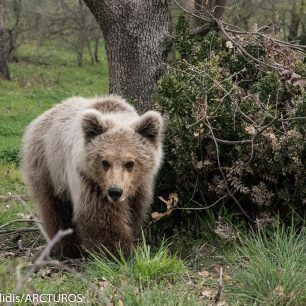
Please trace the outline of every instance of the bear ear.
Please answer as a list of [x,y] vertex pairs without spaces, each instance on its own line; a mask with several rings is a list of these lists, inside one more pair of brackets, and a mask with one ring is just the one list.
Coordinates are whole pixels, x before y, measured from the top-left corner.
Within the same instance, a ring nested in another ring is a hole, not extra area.
[[112,123],[107,120],[103,120],[99,112],[94,110],[89,110],[84,113],[82,120],[82,127],[86,142],[90,142],[93,138],[104,133],[108,130]]
[[158,112],[154,111],[149,111],[147,112],[141,116],[135,124],[134,122],[134,127],[135,131],[152,142],[155,143],[159,140],[161,140],[164,127],[164,124],[162,116]]

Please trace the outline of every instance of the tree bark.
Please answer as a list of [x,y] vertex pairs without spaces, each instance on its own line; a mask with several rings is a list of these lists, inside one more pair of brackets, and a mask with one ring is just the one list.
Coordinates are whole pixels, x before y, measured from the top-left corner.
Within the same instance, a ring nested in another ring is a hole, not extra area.
[[6,79],[6,80],[10,80],[10,74],[8,65],[7,61],[8,59],[7,55],[6,40],[6,31],[4,25],[4,15],[5,15],[3,2],[4,1],[0,0],[0,77]]
[[9,58],[12,54],[17,48],[17,40],[19,33],[20,29],[21,9],[21,0],[13,0],[14,22],[13,26],[10,29],[6,28],[6,19],[5,21],[6,14],[4,6],[5,2],[2,0],[0,0],[0,77],[1,77],[7,80],[11,80],[9,67],[8,64]]
[[289,32],[288,39],[289,41],[293,41],[297,39],[299,26],[300,24],[300,18],[298,10],[296,1],[293,1],[292,5],[291,14],[291,18],[289,28]]
[[11,80],[10,73],[7,61],[7,57],[5,56],[4,51],[3,53],[0,46],[0,77],[1,77],[6,80]]
[[99,37],[97,37],[95,38],[95,42],[94,57],[95,63],[100,63],[99,54],[99,39],[100,41]]
[[170,1],[168,0],[102,0],[85,0],[85,2],[95,17],[102,30],[104,36],[109,66],[109,74],[110,82],[109,89],[110,93],[116,93],[130,100],[135,100],[137,110],[144,111],[153,107],[153,92],[157,82],[164,72],[164,65],[169,45],[168,25],[170,12]]

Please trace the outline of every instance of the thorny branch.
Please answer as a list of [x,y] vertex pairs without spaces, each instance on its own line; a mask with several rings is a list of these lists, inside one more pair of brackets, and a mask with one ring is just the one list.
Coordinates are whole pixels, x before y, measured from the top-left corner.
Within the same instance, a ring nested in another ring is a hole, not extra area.
[[[291,71],[291,67],[287,67],[281,64],[275,62],[271,63],[256,58],[247,51],[241,43],[238,36],[231,36],[234,34],[246,35],[250,37],[255,37],[257,36],[278,44],[282,45],[286,45],[292,49],[302,51],[306,50],[306,46],[293,44],[279,40],[271,36],[269,36],[260,32],[260,28],[258,31],[246,31],[241,29],[236,26],[226,23],[222,19],[222,15],[217,17],[214,13],[214,7],[212,12],[210,11],[204,6],[199,5],[201,10],[196,10],[186,1],[174,0],[175,5],[186,13],[192,16],[200,19],[211,24],[217,30],[221,32],[226,39],[231,42],[242,55],[261,66],[270,67],[268,68],[274,69],[280,73],[284,73],[286,71]],[[206,24],[195,29],[191,30],[190,35],[200,35],[207,34],[212,28],[208,29]],[[236,28],[237,30],[232,29]]]

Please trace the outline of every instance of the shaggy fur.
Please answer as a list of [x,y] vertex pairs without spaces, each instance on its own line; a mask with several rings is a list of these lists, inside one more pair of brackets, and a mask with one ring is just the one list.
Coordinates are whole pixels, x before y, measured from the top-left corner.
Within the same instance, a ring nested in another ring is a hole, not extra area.
[[[51,239],[59,229],[74,228],[74,233],[61,241],[54,250],[56,254],[65,257],[80,257],[80,246],[93,251],[97,245],[101,244],[114,253],[118,243],[126,254],[130,254],[133,245],[144,223],[152,198],[155,178],[162,159],[163,120],[159,112],[149,111],[140,117],[132,106],[120,97],[111,95],[110,96],[87,99],[76,97],[67,100],[44,113],[30,124],[24,136],[22,170],[25,182],[33,199],[39,203],[42,222],[46,232]],[[110,197],[109,190],[113,187],[119,188],[124,192],[118,201]]]

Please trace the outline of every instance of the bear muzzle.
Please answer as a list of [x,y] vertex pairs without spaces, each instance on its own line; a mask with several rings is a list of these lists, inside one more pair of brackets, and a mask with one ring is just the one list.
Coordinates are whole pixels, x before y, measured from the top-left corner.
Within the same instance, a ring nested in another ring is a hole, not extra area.
[[121,188],[117,187],[112,187],[108,189],[108,194],[112,201],[117,202],[119,201],[123,193],[123,190]]

